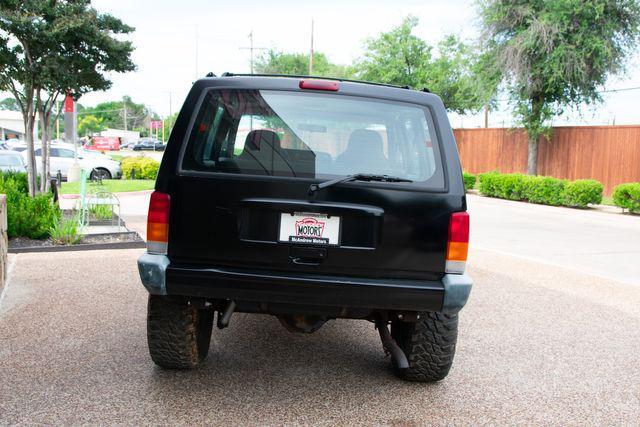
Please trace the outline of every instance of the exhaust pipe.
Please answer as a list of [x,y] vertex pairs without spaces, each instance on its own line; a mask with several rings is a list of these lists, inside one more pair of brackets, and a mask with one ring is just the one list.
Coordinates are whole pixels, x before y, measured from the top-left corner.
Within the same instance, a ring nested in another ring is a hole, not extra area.
[[235,310],[236,306],[235,301],[231,300],[227,305],[222,313],[218,311],[217,326],[220,330],[228,326],[231,317]]
[[391,356],[393,362],[397,369],[405,369],[409,368],[409,364],[406,356],[403,350],[399,347],[397,343],[390,334],[387,324],[388,322],[378,321],[376,323],[376,328],[378,331],[384,348]]

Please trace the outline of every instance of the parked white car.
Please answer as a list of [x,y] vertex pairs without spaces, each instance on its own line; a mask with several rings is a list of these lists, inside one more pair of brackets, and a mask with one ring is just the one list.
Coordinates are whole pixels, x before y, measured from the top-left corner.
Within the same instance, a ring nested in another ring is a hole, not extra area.
[[9,150],[0,150],[0,171],[27,172],[26,164],[22,156],[18,152]]
[[[93,179],[100,177],[103,179],[116,179],[121,177],[121,170],[120,163],[106,156],[100,154],[86,153],[86,150],[78,149],[78,163],[89,175]],[[74,163],[74,149],[69,145],[57,144],[49,148],[50,158],[50,167],[51,175],[56,176],[59,170],[63,179],[67,179],[68,170]],[[37,147],[35,152],[38,167],[41,161],[41,148]],[[22,151],[21,154],[26,160],[26,152]]]

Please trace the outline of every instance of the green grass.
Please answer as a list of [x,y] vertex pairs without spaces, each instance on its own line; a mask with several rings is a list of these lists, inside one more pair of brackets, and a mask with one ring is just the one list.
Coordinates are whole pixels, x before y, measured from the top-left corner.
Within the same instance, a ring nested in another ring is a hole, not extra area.
[[118,154],[108,154],[113,160],[121,162],[126,156],[125,156]]
[[[105,190],[111,192],[128,192],[146,190],[150,190],[154,188],[155,182],[154,180],[103,180],[102,182]],[[63,182],[60,190],[60,194],[79,194],[79,182]],[[87,187],[88,189],[92,185],[88,181]]]

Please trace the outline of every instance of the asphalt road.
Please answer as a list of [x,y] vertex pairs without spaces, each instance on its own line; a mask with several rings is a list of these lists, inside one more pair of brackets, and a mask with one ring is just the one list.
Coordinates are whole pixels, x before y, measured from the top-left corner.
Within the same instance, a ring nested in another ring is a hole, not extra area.
[[[312,336],[291,334],[269,316],[235,315],[228,330],[214,330],[211,353],[203,368],[188,372],[166,372],[155,367],[147,355],[145,324],[146,294],[139,281],[134,263],[141,250],[105,251],[53,254],[22,254],[11,258],[10,280],[0,301],[0,424],[243,424],[324,424],[449,425],[453,424],[636,425],[640,423],[640,286],[613,280],[617,273],[587,274],[580,263],[562,269],[549,248],[541,253],[519,240],[533,238],[571,220],[498,204],[499,214],[512,209],[540,232],[523,227],[520,238],[495,231],[500,238],[513,238],[513,244],[505,247],[486,239],[488,223],[504,228],[509,220],[496,220],[483,199],[470,201],[476,245],[471,253],[469,271],[476,283],[468,306],[461,312],[459,342],[455,362],[447,380],[431,385],[400,382],[391,373],[373,325],[360,321],[333,320]],[[581,226],[575,226],[582,252],[604,245],[608,240],[584,238]],[[599,225],[602,215],[577,211],[582,215],[600,215],[586,220]],[[563,234],[561,242],[572,240]],[[517,247],[522,253],[511,256]],[[629,234],[638,231],[630,225]]]

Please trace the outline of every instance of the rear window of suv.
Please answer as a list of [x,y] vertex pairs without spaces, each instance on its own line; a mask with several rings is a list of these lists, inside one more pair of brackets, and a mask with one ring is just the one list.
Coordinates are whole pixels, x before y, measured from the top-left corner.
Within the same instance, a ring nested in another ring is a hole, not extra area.
[[426,184],[433,188],[440,188],[444,185],[441,159],[429,110],[419,105],[346,95],[259,90],[210,90],[206,94],[193,124],[183,158],[182,170],[270,176],[329,179],[359,173],[392,176]]

